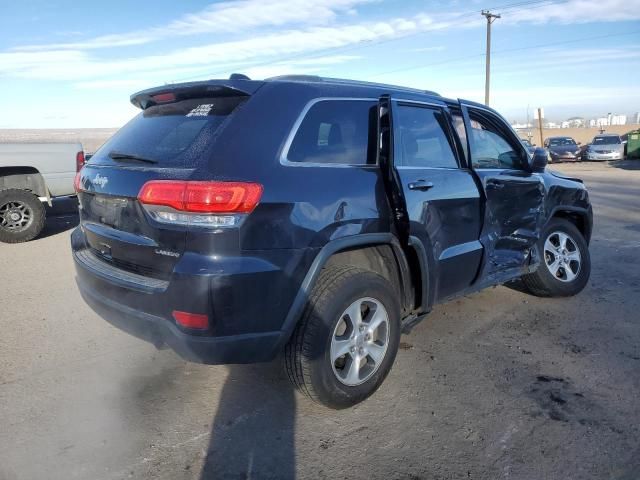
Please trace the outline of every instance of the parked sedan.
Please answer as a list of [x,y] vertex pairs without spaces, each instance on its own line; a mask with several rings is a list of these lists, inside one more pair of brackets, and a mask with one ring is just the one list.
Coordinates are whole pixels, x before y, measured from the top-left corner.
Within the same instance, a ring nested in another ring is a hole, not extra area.
[[584,159],[592,161],[605,160],[618,160],[624,158],[624,146],[619,135],[613,134],[602,134],[594,137],[593,141],[588,145],[584,153]]
[[545,140],[544,145],[547,149],[552,162],[570,161],[574,162],[580,160],[580,148],[578,143],[576,143],[574,139],[570,137],[551,137]]

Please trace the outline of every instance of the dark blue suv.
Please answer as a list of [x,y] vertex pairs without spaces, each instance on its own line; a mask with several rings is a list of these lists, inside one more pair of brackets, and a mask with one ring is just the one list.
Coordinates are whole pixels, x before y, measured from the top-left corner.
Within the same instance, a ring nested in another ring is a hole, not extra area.
[[79,287],[85,300],[109,322],[160,347],[169,346],[187,360],[213,364],[269,361],[281,353],[293,384],[313,399],[336,409],[351,406],[373,393],[391,370],[401,335],[423,318],[435,303],[493,285],[516,281],[537,296],[567,296],[581,292],[590,275],[589,243],[593,214],[583,182],[545,171],[547,156],[543,148],[530,155],[506,121],[497,112],[477,103],[445,99],[432,92],[378,84],[302,76],[253,81],[236,74],[229,79],[169,85],[136,93],[130,100],[142,111],[97,151],[76,178],[81,220],[71,239]]

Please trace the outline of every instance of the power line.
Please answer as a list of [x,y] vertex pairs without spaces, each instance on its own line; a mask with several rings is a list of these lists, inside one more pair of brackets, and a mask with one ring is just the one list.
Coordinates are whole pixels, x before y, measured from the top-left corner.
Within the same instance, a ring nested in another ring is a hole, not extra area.
[[[573,43],[577,43],[590,40],[638,34],[640,30],[615,34],[610,34],[595,36],[585,37],[563,41],[512,48],[494,51],[493,54],[499,54],[517,51],[521,51],[538,48],[549,47]],[[439,62],[432,62],[427,65],[424,64],[391,70],[370,75],[371,77],[375,77],[395,73],[433,67],[445,64],[454,63],[474,58],[485,57],[484,53],[477,54],[460,57]]]

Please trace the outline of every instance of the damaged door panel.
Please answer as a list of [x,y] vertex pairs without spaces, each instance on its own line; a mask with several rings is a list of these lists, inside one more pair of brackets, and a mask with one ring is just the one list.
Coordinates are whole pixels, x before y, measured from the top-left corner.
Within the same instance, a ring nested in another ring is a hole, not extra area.
[[484,194],[484,215],[480,241],[484,248],[484,260],[478,280],[480,284],[499,284],[519,271],[526,271],[538,262],[533,248],[538,240],[544,221],[545,186],[540,176],[529,171],[528,156],[515,136],[493,113],[478,107],[468,107],[463,104],[463,112],[469,143],[471,165]]

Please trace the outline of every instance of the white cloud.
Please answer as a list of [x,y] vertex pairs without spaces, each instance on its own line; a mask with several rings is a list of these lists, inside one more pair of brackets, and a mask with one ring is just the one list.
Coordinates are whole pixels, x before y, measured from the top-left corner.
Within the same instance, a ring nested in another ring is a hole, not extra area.
[[411,51],[416,52],[424,53],[425,52],[438,52],[443,51],[447,48],[443,46],[428,46],[426,47],[420,47],[411,49]]
[[356,60],[362,57],[350,55],[335,55],[308,59],[294,60],[287,62],[279,62],[268,65],[248,68],[243,72],[251,78],[267,78],[282,75],[305,74],[312,74],[322,72],[324,67],[328,65],[334,65]]
[[199,12],[187,14],[167,24],[131,32],[108,34],[80,41],[43,45],[28,45],[15,48],[14,50],[82,50],[121,47],[145,44],[167,38],[204,34],[223,34],[245,32],[265,27],[282,27],[288,25],[323,25],[333,21],[341,13],[355,14],[353,7],[376,0],[240,0],[214,3]]
[[[355,6],[375,0],[326,0],[319,2],[304,0],[243,0],[233,2],[229,1],[213,4],[196,14],[188,14],[164,26],[135,32],[97,37],[86,41],[44,46],[32,46],[10,51],[0,52],[0,76],[54,80],[71,80],[82,78],[89,82],[97,80],[149,78],[152,83],[200,78],[226,72],[235,65],[245,71],[261,72],[257,68],[273,67],[270,61],[278,56],[308,56],[330,49],[394,39],[418,33],[453,28],[469,28],[483,23],[483,19],[457,13],[433,16],[422,13],[409,17],[399,17],[376,22],[335,23],[336,15],[350,11]],[[551,21],[574,22],[640,18],[640,9],[623,0],[569,0],[561,4],[544,4],[539,8],[508,11],[500,21],[514,23]],[[129,45],[148,42],[164,38],[208,32],[224,33],[238,30],[248,32],[241,39],[212,42],[192,47],[171,50],[162,54],[104,59],[94,48]],[[260,33],[260,27],[279,27],[277,32],[269,31]],[[418,51],[435,51],[443,47],[425,46]],[[301,25],[296,29],[281,30],[288,24]]]
[[116,79],[104,80],[82,81],[74,83],[77,88],[86,89],[103,89],[124,88],[128,90],[139,89],[150,86],[148,80],[132,78],[133,79]]
[[354,44],[397,38],[405,35],[440,27],[427,15],[419,15],[412,19],[398,18],[383,22],[366,22],[337,26],[320,26],[299,30],[291,30],[238,40],[214,43],[175,50],[162,54],[126,58],[114,60],[101,59],[79,49],[73,50],[25,51],[0,53],[0,76],[11,76],[57,80],[73,80],[78,78],[95,79],[120,78],[124,75],[148,74],[154,71],[156,79],[176,78],[175,70],[181,68],[209,67],[209,74],[225,69],[227,64],[269,59],[279,55],[301,55]]
[[561,24],[574,24],[579,23],[633,21],[640,19],[640,6],[637,0],[568,0],[564,2],[544,4],[538,7],[524,8],[511,11],[507,10],[499,22],[512,24],[523,23],[544,24],[548,23]]

